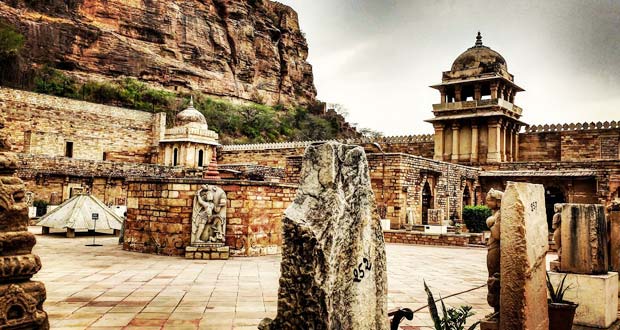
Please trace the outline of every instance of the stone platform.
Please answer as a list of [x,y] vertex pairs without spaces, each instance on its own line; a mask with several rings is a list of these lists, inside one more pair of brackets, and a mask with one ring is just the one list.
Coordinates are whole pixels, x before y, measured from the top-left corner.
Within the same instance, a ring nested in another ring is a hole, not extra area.
[[228,260],[230,255],[230,247],[222,244],[200,244],[202,245],[190,246],[186,247],[185,252],[185,258],[188,259],[217,260]]
[[[602,275],[590,275],[574,274],[568,273],[565,282],[565,286],[570,286],[565,295],[566,300],[579,304],[576,312],[574,321],[575,325],[605,329],[611,327],[618,317],[618,273],[610,272],[608,274]],[[549,272],[550,280],[556,288],[566,273]]]

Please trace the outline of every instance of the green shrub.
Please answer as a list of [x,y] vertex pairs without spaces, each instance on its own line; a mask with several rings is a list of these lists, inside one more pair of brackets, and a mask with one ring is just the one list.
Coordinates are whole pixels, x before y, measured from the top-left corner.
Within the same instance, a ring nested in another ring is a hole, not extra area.
[[16,31],[14,27],[10,25],[0,21],[0,58],[4,58],[12,56],[17,55],[24,45],[25,39],[23,35]]
[[[432,293],[424,280],[424,287],[427,294],[427,300],[429,309],[435,330],[464,330],[467,319],[475,314],[471,311],[473,306],[462,306],[457,309],[451,307],[447,309],[442,298],[439,299],[441,306],[441,310],[442,314],[440,315],[436,302]],[[467,330],[472,330],[476,328],[480,322],[478,321],[471,325]]]
[[463,209],[463,214],[462,214],[464,222],[470,232],[479,233],[488,229],[486,225],[486,220],[492,213],[488,207],[484,206],[465,206]]

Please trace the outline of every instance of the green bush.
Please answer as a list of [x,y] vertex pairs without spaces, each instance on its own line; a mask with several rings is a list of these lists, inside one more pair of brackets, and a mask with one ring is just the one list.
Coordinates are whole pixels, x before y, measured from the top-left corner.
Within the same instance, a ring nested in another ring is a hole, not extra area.
[[21,34],[12,26],[3,22],[0,22],[0,58],[4,58],[16,55],[22,48],[24,44],[25,40],[24,36]]
[[486,225],[486,220],[492,213],[488,207],[484,206],[465,206],[463,209],[463,214],[462,214],[464,222],[470,232],[479,233],[488,229]]

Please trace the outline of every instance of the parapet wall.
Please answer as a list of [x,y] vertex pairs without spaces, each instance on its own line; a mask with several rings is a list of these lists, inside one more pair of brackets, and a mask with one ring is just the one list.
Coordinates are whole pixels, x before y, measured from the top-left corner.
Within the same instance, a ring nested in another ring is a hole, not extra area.
[[[65,156],[67,142],[73,142],[73,158],[95,160],[103,160],[105,152],[125,152],[135,150],[145,150],[156,142],[161,130],[161,121],[165,122],[165,115],[103,105],[1,87],[0,92],[0,109],[6,123],[5,129],[11,138],[15,152],[52,156]],[[144,155],[139,157],[126,159],[135,162],[144,161]]]
[[526,127],[525,132],[519,135],[519,161],[570,161],[595,160],[620,159],[620,124],[615,121],[609,122],[566,124],[540,125]]
[[[223,146],[218,155],[218,162],[221,164],[248,163],[266,166],[285,168],[286,164],[286,157],[303,155],[304,151],[310,145],[329,141],[298,141],[296,142],[270,143],[260,144],[232,145]],[[431,134],[424,135],[400,136],[369,138],[350,139],[338,142],[361,145],[369,152],[376,152],[380,150],[373,144],[378,144],[385,153],[407,153],[413,155],[429,158],[433,158],[434,146],[434,140]]]

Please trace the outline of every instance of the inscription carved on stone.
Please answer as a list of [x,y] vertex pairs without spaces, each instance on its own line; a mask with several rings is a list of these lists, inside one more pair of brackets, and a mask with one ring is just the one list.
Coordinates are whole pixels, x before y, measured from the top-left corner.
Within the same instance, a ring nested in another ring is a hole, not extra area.
[[371,187],[367,160],[363,148],[331,142],[308,147],[303,159],[302,180],[294,203],[286,210],[284,221],[284,241],[278,302],[278,312],[275,320],[264,319],[258,329],[388,329],[387,306],[387,278],[384,240]]
[[41,264],[39,257],[31,253],[32,249],[36,242],[34,235],[28,231],[28,209],[27,198],[23,182],[13,175],[18,167],[15,155],[9,152],[10,148],[9,140],[2,131],[3,124],[0,119],[0,247],[0,292],[0,329],[49,329],[48,318],[42,307],[46,297],[45,287],[42,283],[30,281],[30,278],[40,270]]
[[225,240],[226,216],[226,209],[227,205],[226,194],[221,188],[211,185],[204,185],[196,193],[193,204],[192,223],[191,245],[199,245],[202,243],[219,243],[224,244]]
[[546,255],[548,248],[548,226],[546,217],[544,187],[541,185],[516,182],[508,182],[502,198],[501,213],[500,272],[501,276],[499,329],[516,329],[545,330],[549,329],[546,279]]

